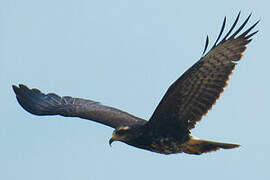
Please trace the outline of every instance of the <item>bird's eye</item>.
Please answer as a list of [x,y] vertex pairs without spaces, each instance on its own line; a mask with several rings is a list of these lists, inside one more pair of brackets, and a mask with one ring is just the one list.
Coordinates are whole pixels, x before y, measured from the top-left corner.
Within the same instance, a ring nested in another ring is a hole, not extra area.
[[125,134],[125,130],[119,130],[115,132],[117,133],[116,134],[120,136],[124,134]]

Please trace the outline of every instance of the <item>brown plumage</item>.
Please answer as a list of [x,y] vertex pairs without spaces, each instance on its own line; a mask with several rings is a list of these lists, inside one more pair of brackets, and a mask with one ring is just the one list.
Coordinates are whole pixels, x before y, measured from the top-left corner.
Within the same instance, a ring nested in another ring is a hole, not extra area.
[[[250,18],[251,14],[238,29],[231,35],[240,17],[240,12],[234,23],[226,35],[219,41],[223,33],[227,19],[225,17],[218,37],[212,48],[197,62],[190,68],[177,80],[171,85],[154,112],[149,121],[144,120],[122,111],[115,108],[102,105],[94,101],[77,98],[73,98],[68,96],[61,97],[53,93],[45,94],[36,89],[30,89],[23,85],[13,86],[18,101],[25,110],[36,115],[60,115],[68,117],[78,117],[95,121],[109,126],[115,128],[110,144],[114,141],[121,141],[136,147],[164,154],[168,154],[184,152],[190,154],[199,154],[214,151],[221,148],[228,149],[240,146],[235,144],[222,143],[199,139],[195,138],[190,135],[190,129],[194,128],[196,123],[205,115],[219,97],[227,83],[229,77],[246,48],[246,45],[251,41],[251,37],[258,32],[249,33],[258,23],[258,21],[240,35],[239,34],[245,26]],[[209,40],[207,36],[204,52],[207,50]]]

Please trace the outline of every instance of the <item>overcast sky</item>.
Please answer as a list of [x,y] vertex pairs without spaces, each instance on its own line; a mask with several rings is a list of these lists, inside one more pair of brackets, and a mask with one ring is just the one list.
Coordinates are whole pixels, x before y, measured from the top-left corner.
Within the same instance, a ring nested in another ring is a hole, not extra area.
[[[153,179],[157,180],[172,179],[242,179],[249,180],[270,178],[269,165],[270,158],[269,125],[269,92],[270,62],[269,58],[270,22],[269,1],[263,0],[256,1],[252,0],[201,1],[127,0],[49,0],[45,1],[27,0],[1,0],[0,5],[0,100],[0,112],[1,116],[0,135],[0,179],[7,180],[86,180],[125,179],[134,180]],[[113,129],[94,122],[82,120],[78,118],[66,118],[58,116],[48,117],[40,117],[29,114],[20,107],[11,88],[12,84],[22,83],[32,88],[40,88],[44,93],[53,92],[58,94],[91,99],[124,110],[142,118],[149,119],[155,108],[171,83],[200,58],[204,47],[206,35],[210,35],[210,45],[214,42],[220,30],[224,16],[227,16],[227,32],[241,9],[242,14],[239,22],[243,22],[249,13],[253,12],[248,27],[260,19],[260,23],[256,29],[260,30],[248,47],[230,79],[229,85],[213,108],[192,131],[193,136],[224,142],[240,143],[242,147],[231,150],[223,150],[199,156],[180,154],[166,156],[135,148],[119,142],[114,143],[111,148],[108,143]]]

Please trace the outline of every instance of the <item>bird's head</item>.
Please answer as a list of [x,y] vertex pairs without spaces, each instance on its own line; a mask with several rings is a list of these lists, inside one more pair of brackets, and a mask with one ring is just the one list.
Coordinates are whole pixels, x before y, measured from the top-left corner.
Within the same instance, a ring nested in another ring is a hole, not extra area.
[[130,127],[128,126],[123,126],[121,127],[120,127],[115,130],[114,131],[110,140],[109,141],[110,147],[111,145],[114,141],[119,141],[126,142],[131,138]]

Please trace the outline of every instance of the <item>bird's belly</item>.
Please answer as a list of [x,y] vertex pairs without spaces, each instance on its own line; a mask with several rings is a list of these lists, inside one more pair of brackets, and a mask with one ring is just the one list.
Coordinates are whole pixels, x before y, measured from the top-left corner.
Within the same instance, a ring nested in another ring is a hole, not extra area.
[[159,138],[155,139],[152,139],[146,143],[144,142],[146,141],[136,141],[136,143],[127,143],[130,145],[140,148],[145,149],[150,151],[159,153],[164,154],[172,154],[179,153],[183,152],[183,144],[182,140],[181,142],[174,139],[168,138]]
[[170,140],[169,138],[164,138],[152,142],[152,144],[150,146],[150,150],[158,153],[165,154],[172,154],[179,153],[183,152],[182,143],[179,142],[174,140]]

